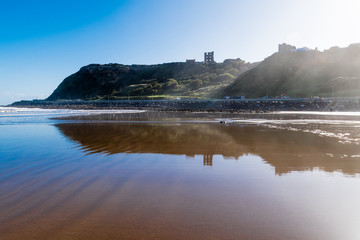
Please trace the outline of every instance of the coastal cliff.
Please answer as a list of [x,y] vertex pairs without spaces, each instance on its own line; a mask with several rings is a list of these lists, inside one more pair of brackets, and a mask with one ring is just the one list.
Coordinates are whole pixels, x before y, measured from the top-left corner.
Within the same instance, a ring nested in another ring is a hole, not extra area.
[[284,95],[292,97],[311,97],[315,96],[326,97],[349,97],[360,96],[360,44],[353,44],[345,48],[334,47],[322,52],[316,50],[279,52],[274,54],[266,59],[253,69],[246,72],[241,75],[223,91],[218,94],[220,96],[244,96],[247,98],[262,97],[267,96],[272,97]]
[[143,100],[164,99],[182,99],[187,98],[202,99],[232,97],[258,98],[287,96],[300,98],[319,97],[355,97],[360,96],[360,44],[353,44],[345,48],[334,47],[322,52],[315,50],[277,52],[259,63],[246,63],[240,59],[228,59],[221,63],[214,63],[206,64],[199,62],[178,62],[153,65],[92,64],[83,67],[77,72],[64,79],[63,81],[46,100],[51,101],[60,100],[124,100],[139,99]]
[[216,63],[206,64],[198,62],[182,62],[168,63],[156,65],[133,65],[111,64],[93,64],[83,67],[77,72],[64,79],[60,85],[55,90],[46,100],[52,101],[60,99],[105,100],[115,100],[139,98],[146,99],[147,97],[156,98],[186,97],[199,98],[210,98],[217,92],[234,81],[237,76],[251,69],[257,65],[256,63],[246,63],[240,59],[228,59],[221,63]]

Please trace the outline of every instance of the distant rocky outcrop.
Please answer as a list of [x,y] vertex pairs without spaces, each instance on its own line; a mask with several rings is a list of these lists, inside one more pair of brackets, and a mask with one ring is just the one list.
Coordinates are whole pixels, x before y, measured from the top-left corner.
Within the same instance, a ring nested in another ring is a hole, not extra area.
[[77,72],[64,79],[63,81],[46,100],[71,99],[96,100],[102,99],[115,100],[125,98],[147,97],[164,98],[171,96],[208,98],[234,81],[237,76],[246,71],[256,66],[256,64],[245,63],[242,59],[229,59],[221,63],[204,64],[199,62],[181,62],[150,65],[93,64],[83,67]]
[[219,96],[245,96],[246,98],[270,96],[271,97],[285,95],[293,97],[309,97],[316,96],[333,97],[360,96],[360,44],[353,44],[346,48],[334,47],[328,50],[321,52],[315,50],[278,52],[267,58],[253,69],[242,74],[231,84],[223,91],[219,92]]

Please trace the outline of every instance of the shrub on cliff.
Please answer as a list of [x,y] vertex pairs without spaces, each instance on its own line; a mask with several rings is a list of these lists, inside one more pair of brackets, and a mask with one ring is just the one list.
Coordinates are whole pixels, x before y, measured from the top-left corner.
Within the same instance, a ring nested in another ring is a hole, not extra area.
[[189,86],[192,90],[196,90],[196,89],[200,88],[200,87],[203,83],[201,79],[193,79],[195,80],[191,80],[189,84]]

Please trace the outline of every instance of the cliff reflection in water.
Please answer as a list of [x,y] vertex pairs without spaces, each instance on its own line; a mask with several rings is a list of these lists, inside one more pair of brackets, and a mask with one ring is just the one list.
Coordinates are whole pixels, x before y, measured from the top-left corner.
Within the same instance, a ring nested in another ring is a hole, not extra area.
[[102,153],[106,154],[129,153],[145,153],[185,155],[189,156],[204,155],[204,165],[213,165],[213,155],[221,155],[225,158],[236,158],[248,154],[258,155],[267,163],[275,168],[275,173],[279,175],[293,171],[304,171],[318,169],[329,172],[338,171],[351,175],[360,173],[360,161],[358,145],[341,143],[335,138],[323,137],[310,133],[299,132],[248,125],[224,125],[216,123],[173,123],[169,122],[157,123],[111,123],[66,123],[56,124],[57,128],[68,138],[80,144],[82,149],[88,153]]

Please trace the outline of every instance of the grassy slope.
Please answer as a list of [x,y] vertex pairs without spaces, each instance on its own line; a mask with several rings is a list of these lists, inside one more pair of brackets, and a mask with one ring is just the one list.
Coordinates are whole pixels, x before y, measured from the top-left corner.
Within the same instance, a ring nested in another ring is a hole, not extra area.
[[360,96],[360,47],[357,45],[353,45],[346,48],[333,48],[327,51],[323,52],[312,51],[308,52],[300,52],[276,53],[266,59],[255,68],[241,75],[223,91],[218,94],[221,95],[254,97],[273,96],[279,96],[283,94],[294,97],[329,96]]
[[225,63],[207,64],[197,63],[193,64],[181,63],[169,63],[157,65],[134,65],[128,66],[117,64],[104,64],[106,65],[92,64],[81,68],[78,72],[71,75],[64,80],[47,100],[68,99],[110,99],[163,98],[186,97],[209,98],[213,96],[221,89],[233,82],[238,75],[254,67],[256,64],[245,63],[239,59],[223,61]]

